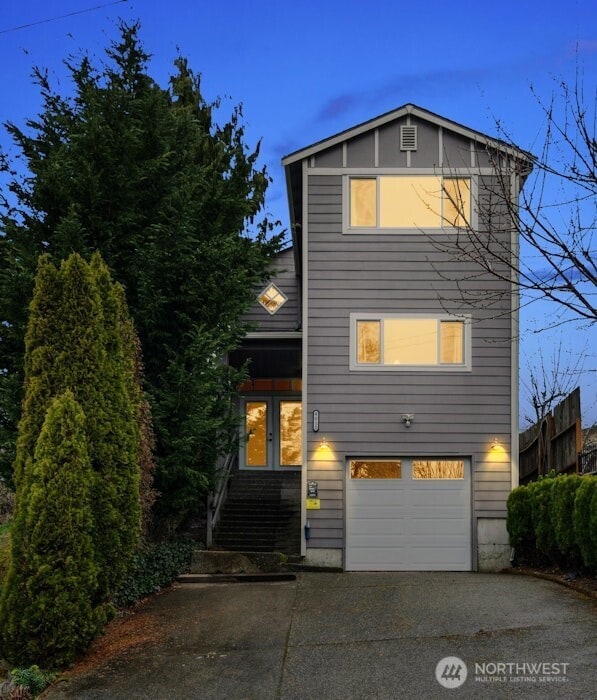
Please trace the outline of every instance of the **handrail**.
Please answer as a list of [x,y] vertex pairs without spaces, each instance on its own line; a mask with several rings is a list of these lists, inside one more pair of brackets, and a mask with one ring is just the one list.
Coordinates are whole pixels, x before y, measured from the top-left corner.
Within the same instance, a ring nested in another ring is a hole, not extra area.
[[237,456],[237,453],[231,453],[226,457],[215,492],[210,492],[207,497],[206,532],[206,546],[211,547],[213,540],[213,533],[218,522],[222,506],[226,500],[228,494],[228,490],[232,469]]

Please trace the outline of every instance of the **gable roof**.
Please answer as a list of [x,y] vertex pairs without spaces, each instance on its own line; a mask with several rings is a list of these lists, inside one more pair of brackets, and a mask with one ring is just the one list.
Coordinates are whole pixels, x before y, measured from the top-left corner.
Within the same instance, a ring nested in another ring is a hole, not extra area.
[[282,165],[286,167],[338,144],[408,115],[417,117],[447,129],[462,136],[479,142],[502,151],[515,158],[532,162],[535,159],[533,155],[503,140],[492,137],[434,113],[411,103],[407,104],[378,116],[286,155],[282,159]]
[[531,171],[536,158],[531,153],[503,140],[493,137],[455,122],[411,103],[404,105],[286,155],[281,159],[285,170],[292,236],[295,249],[296,268],[300,275],[302,255],[302,234],[303,214],[302,210],[303,186],[302,164],[305,159],[360,135],[374,130],[396,120],[411,116],[430,123],[478,143],[484,148],[495,149],[516,160],[521,164],[522,183]]

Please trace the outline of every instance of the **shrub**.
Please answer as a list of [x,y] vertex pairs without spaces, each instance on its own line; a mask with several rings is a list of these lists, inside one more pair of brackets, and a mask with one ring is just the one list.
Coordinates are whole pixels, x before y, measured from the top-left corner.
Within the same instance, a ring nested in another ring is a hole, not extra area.
[[558,561],[558,554],[552,517],[553,501],[553,490],[555,479],[551,478],[545,478],[528,485],[531,499],[531,509],[538,559],[537,564],[543,564],[546,560],[553,562]]
[[190,565],[195,544],[190,541],[181,538],[158,544],[147,545],[140,549],[133,558],[131,567],[114,601],[117,606],[126,607],[131,605],[141,598],[154,593],[170,583],[181,573],[187,571]]
[[[114,594],[128,566],[128,560],[137,547],[140,528],[138,448],[139,432],[136,411],[128,385],[134,364],[134,358],[124,350],[124,326],[127,313],[121,287],[112,282],[108,271],[98,254],[88,263],[79,255],[73,254],[57,268],[46,255],[40,258],[26,339],[25,368],[25,394],[17,444],[15,479],[22,512],[27,510],[31,464],[35,447],[48,406],[54,397],[70,389],[85,415],[85,433],[93,475],[93,539],[98,567],[98,587],[96,602],[101,605]],[[20,537],[20,530],[13,534]]]
[[33,665],[27,668],[16,668],[11,671],[11,677],[12,683],[16,686],[24,687],[34,696],[38,695],[51,683],[55,680],[56,674],[51,672],[42,670],[37,665]]
[[575,567],[580,564],[580,551],[576,542],[573,523],[573,512],[576,493],[584,478],[574,474],[556,477],[553,487],[553,505],[552,518],[557,546],[562,556],[563,563]]
[[573,510],[573,522],[575,539],[585,566],[592,572],[597,572],[597,477],[583,476],[582,481],[576,492]]
[[510,493],[507,502],[507,515],[506,526],[509,534],[510,544],[515,550],[516,560],[520,563],[533,564],[535,559],[535,537],[531,506],[531,494],[527,486],[519,486]]
[[10,562],[10,534],[11,524],[0,526],[0,595],[2,590],[3,581],[8,571]]
[[0,526],[6,524],[12,517],[14,509],[14,492],[10,490],[8,486],[0,479]]
[[13,555],[0,607],[0,640],[3,655],[13,663],[39,663],[48,667],[59,667],[69,664],[97,633],[102,623],[102,610],[95,608],[93,602],[98,586],[92,534],[91,488],[94,484],[85,435],[85,415],[68,390],[50,405],[35,451],[29,482],[29,495],[26,513],[19,512],[14,524]]

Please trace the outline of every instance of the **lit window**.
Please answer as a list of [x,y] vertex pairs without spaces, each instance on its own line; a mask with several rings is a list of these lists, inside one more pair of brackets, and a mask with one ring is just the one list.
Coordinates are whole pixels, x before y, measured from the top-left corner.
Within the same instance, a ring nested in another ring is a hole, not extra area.
[[397,460],[377,460],[350,460],[350,475],[351,479],[401,479],[401,461]]
[[462,460],[414,459],[412,463],[412,475],[413,479],[464,479],[464,461]]
[[259,303],[272,315],[276,313],[286,302],[287,298],[278,288],[275,284],[271,283],[261,293],[258,297]]
[[443,211],[442,213],[443,225],[449,227],[466,227],[470,225],[471,200],[470,183],[470,179],[466,178],[452,178],[443,180]]
[[462,227],[469,226],[471,222],[471,185],[470,178],[443,178],[439,176],[381,176],[369,178],[349,178],[349,229],[366,228],[423,228]]
[[376,204],[376,180],[372,178],[368,179],[352,178],[350,182],[350,190],[351,226],[362,227],[377,227]]
[[470,317],[435,316],[413,317],[408,315],[392,314],[379,315],[352,313],[351,318],[351,369],[398,369],[405,368],[470,369],[469,354],[467,347],[470,343]]

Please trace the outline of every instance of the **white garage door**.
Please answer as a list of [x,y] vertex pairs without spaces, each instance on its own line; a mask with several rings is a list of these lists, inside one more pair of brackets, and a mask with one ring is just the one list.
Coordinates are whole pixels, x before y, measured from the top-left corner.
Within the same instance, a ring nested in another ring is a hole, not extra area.
[[379,570],[423,571],[430,570],[471,571],[471,515],[470,460],[457,458],[432,458],[366,459],[348,460],[346,503],[346,570]]

